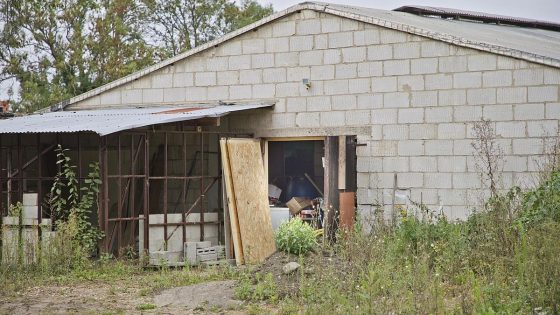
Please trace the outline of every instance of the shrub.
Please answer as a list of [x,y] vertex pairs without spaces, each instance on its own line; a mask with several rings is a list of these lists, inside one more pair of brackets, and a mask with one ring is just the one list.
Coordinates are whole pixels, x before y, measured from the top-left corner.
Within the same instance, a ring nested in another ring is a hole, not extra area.
[[304,254],[313,249],[316,244],[316,233],[312,227],[304,222],[299,218],[294,218],[281,224],[276,234],[276,240],[277,248],[282,251],[293,254],[298,255]]

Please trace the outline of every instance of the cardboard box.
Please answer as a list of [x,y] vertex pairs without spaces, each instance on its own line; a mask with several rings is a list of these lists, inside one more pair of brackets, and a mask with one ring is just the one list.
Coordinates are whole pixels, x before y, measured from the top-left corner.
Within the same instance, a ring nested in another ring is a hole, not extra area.
[[290,200],[286,204],[290,210],[290,214],[294,215],[298,214],[301,210],[307,207],[312,205],[312,200],[310,199],[299,197],[294,197]]

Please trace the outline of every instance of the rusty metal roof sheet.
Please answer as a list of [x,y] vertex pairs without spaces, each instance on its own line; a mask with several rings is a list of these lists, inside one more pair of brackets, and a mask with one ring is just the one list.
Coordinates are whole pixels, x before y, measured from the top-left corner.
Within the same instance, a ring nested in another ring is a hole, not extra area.
[[152,125],[163,124],[212,117],[221,117],[233,112],[270,107],[275,104],[271,103],[244,104],[222,105],[211,107],[166,107],[132,108],[53,112],[16,117],[0,121],[0,134],[13,133],[58,133],[93,132],[102,136],[125,130],[133,129]]
[[419,15],[438,16],[444,18],[453,18],[470,20],[501,25],[512,25],[524,27],[538,28],[547,30],[560,31],[560,24],[548,21],[500,15],[492,14],[481,12],[455,9],[451,8],[435,7],[427,6],[407,5],[394,9],[393,11],[405,12]]

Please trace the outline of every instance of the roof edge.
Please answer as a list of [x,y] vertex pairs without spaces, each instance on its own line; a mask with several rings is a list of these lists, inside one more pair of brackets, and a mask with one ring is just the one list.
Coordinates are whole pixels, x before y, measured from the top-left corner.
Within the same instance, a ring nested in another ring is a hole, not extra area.
[[331,7],[330,8],[329,3],[313,2],[308,1],[290,7],[262,19],[207,43],[143,69],[89,91],[76,96],[51,106],[49,111],[59,111],[72,104],[98,95],[106,91],[136,80],[146,75],[173,64],[186,58],[232,39],[273,21],[284,17],[295,12],[306,9],[327,13],[333,15],[412,34],[448,43],[455,45],[479,50],[514,58],[521,59],[532,62],[557,68],[560,68],[560,59],[553,58],[492,44],[476,42],[448,34],[438,33],[409,25],[371,17],[366,15],[351,13]]

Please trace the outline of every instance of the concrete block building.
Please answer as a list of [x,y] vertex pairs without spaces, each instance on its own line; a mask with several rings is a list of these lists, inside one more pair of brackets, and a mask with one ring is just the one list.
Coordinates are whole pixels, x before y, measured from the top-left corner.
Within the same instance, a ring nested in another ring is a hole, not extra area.
[[[379,206],[389,209],[396,203],[421,202],[453,219],[464,219],[488,192],[477,167],[472,145],[474,124],[482,119],[490,120],[504,155],[500,186],[531,186],[538,169],[547,140],[558,135],[560,112],[560,24],[419,7],[402,7],[397,12],[313,2],[305,2],[287,9],[204,45],[54,106],[52,112],[111,111],[138,108],[221,108],[230,104],[265,104],[258,108],[241,109],[221,118],[218,124],[203,128],[261,138],[270,182],[288,190],[297,164],[289,161],[294,152],[311,152],[306,172],[335,199],[336,192],[348,190],[356,192],[356,207],[359,214],[367,215]],[[325,157],[330,154],[346,162],[346,166],[325,168]],[[215,148],[217,139],[212,137],[206,145]],[[184,161],[178,158],[176,169],[182,170]],[[139,127],[163,123],[157,121]],[[179,152],[181,140],[176,138]]]

